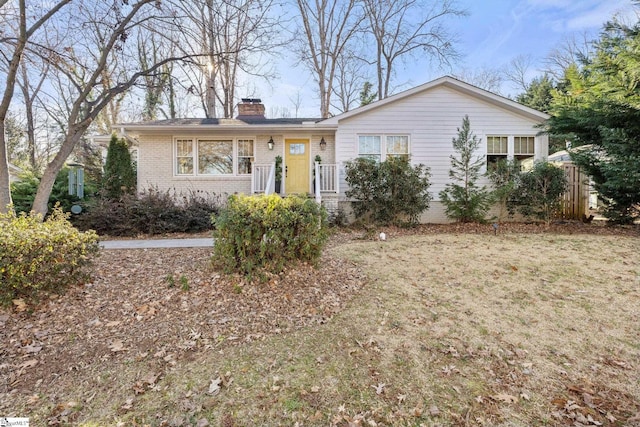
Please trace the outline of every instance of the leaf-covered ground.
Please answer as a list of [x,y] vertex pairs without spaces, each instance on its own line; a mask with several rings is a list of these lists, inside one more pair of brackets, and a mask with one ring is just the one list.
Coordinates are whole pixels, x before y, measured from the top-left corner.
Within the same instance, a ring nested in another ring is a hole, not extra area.
[[25,311],[0,311],[0,415],[29,416],[35,425],[236,425],[513,425],[640,426],[640,242],[637,229],[614,229],[581,225],[557,226],[553,229],[523,225],[503,226],[495,236],[491,226],[428,226],[417,230],[387,230],[387,242],[376,241],[379,230],[344,232],[334,236],[318,270],[303,265],[260,283],[248,283],[213,272],[208,265],[209,249],[104,250],[96,264],[93,282]]

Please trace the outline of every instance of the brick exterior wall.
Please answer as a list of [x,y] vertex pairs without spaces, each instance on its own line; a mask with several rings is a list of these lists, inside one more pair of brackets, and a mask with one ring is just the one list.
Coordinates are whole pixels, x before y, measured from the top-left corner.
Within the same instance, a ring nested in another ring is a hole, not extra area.
[[[251,193],[251,176],[175,176],[174,171],[174,137],[206,137],[211,135],[153,134],[139,134],[138,139],[138,186],[139,192],[153,187],[162,191],[173,190],[179,193],[185,193],[191,191],[215,194]],[[335,162],[334,145],[334,136],[300,132],[290,133],[249,135],[245,133],[236,137],[241,138],[254,138],[254,164],[272,164],[278,154],[284,156],[284,140],[297,138],[310,140],[310,159],[312,163],[317,153],[322,157],[322,163],[329,164]],[[327,146],[323,152],[320,148],[320,140],[324,136]],[[269,151],[267,143],[271,137],[274,141],[274,149]],[[227,135],[222,137],[232,138],[236,136]]]

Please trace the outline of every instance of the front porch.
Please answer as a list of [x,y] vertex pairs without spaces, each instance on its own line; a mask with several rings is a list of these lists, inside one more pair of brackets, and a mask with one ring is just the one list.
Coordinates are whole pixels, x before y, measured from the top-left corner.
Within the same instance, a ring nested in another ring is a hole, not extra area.
[[[309,189],[309,193],[313,195],[318,203],[322,203],[323,196],[328,196],[334,198],[339,194],[339,183],[338,168],[336,164],[323,164],[318,162],[314,162],[312,183]],[[268,195],[276,192],[275,167],[275,162],[270,164],[253,164],[251,178],[251,194],[264,194]],[[287,195],[287,192],[284,182],[282,182],[279,194]]]

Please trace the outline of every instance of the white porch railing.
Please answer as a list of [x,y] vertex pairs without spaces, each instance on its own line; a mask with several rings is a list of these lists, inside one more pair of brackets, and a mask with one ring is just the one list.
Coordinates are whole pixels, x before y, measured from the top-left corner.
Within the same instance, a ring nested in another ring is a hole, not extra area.
[[[338,169],[336,164],[321,164],[316,162],[314,165],[315,177],[315,198],[318,203],[322,201],[321,193],[339,193],[339,188]],[[263,193],[267,195],[275,193],[275,163],[271,164],[253,164],[252,173],[251,188],[252,194]]]
[[338,169],[336,164],[322,164],[315,161],[315,198],[318,203],[321,203],[322,199],[321,193],[338,193],[339,191]]
[[252,193],[264,193],[268,195],[273,193],[275,188],[275,163],[270,164],[253,164],[252,175]]

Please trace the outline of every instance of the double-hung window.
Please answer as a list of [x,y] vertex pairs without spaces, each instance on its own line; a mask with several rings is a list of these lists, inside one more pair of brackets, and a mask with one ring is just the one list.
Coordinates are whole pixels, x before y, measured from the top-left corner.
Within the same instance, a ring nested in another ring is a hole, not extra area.
[[382,153],[381,150],[381,136],[372,136],[368,135],[366,136],[359,136],[359,140],[358,153],[360,157],[368,158],[376,161],[380,162]]
[[251,173],[251,165],[254,153],[254,139],[214,138],[177,138],[175,142],[175,167],[176,175],[183,176],[189,175],[206,176],[221,176],[244,175]]
[[193,139],[176,139],[176,173],[179,175],[192,175],[194,172],[194,143]]
[[535,153],[535,136],[514,136],[490,135],[486,137],[487,145],[487,166],[491,167],[500,160],[505,159],[512,159],[520,161],[534,157]]
[[242,139],[237,141],[237,153],[238,151],[237,160],[237,173],[240,175],[247,174],[251,174],[252,170],[251,167],[253,158],[254,148],[254,141],[251,139]]
[[506,160],[508,155],[508,136],[487,136],[487,162],[488,166],[494,165],[500,160]]
[[514,158],[520,161],[530,158],[534,156],[535,148],[535,137],[531,136],[514,136]]
[[378,162],[386,160],[389,157],[401,157],[409,159],[409,135],[360,135],[358,138],[358,156],[372,159]]

